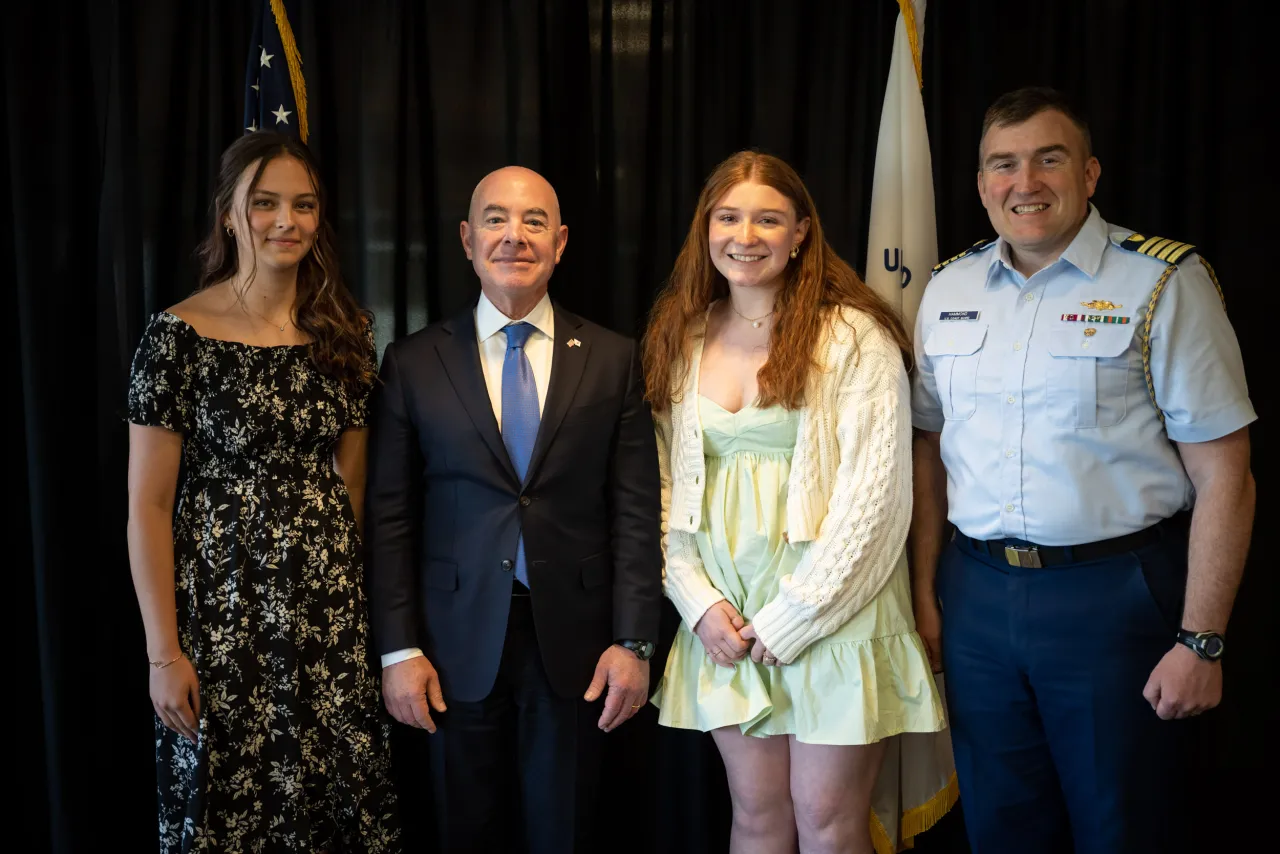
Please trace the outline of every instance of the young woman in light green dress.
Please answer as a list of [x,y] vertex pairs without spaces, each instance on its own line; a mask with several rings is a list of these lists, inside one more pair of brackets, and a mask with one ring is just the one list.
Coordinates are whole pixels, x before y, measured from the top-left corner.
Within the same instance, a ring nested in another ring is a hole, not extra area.
[[644,345],[647,390],[657,421],[662,478],[667,592],[683,618],[654,701],[663,725],[711,732],[725,762],[733,804],[732,852],[871,852],[870,801],[887,738],[904,732],[936,732],[944,726],[941,699],[914,625],[904,551],[911,501],[908,339],[898,319],[827,245],[811,198],[795,171],[772,156],[743,151],[722,163],[709,178],[673,274],[655,306]]

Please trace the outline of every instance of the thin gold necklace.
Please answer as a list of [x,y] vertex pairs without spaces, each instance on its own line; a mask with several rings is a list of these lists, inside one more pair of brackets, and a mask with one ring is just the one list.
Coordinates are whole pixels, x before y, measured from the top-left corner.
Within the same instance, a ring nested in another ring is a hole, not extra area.
[[271,325],[276,328],[281,332],[283,332],[290,321],[288,318],[284,324],[277,325],[272,321],[267,318],[263,315],[259,314],[259,318],[260,317]]
[[285,331],[285,327],[292,321],[292,310],[290,311],[290,315],[283,324],[276,324],[264,315],[254,310],[252,312],[269,324],[276,328],[281,332]]
[[730,298],[730,307],[733,312],[743,319],[751,323],[753,328],[758,328],[762,325],[762,321],[774,313],[774,309],[771,308],[770,311],[756,318],[750,318],[738,311]]

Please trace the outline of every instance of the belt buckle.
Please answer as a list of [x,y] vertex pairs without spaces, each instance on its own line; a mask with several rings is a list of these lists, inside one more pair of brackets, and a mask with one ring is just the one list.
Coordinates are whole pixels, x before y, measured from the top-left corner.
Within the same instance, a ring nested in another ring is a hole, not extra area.
[[1005,557],[1008,565],[1026,568],[1042,568],[1038,547],[1034,546],[1021,546],[1005,545]]

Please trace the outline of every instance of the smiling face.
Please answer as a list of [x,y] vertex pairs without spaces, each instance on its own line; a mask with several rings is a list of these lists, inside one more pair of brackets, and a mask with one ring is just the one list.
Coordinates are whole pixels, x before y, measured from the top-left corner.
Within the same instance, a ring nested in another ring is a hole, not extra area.
[[567,240],[567,227],[561,223],[558,200],[552,186],[537,173],[520,167],[508,167],[492,173],[480,182],[474,193],[468,220],[461,223],[460,234],[464,250],[481,282],[482,291],[496,304],[512,299],[540,299],[563,253]]
[[234,203],[224,224],[234,231],[243,268],[252,268],[254,259],[258,267],[280,270],[296,267],[312,248],[320,222],[318,194],[306,166],[291,156],[280,156],[268,162],[255,187],[250,187],[260,161],[255,161],[243,171],[235,192]]
[[1083,134],[1064,113],[1049,108],[1018,124],[990,127],[981,144],[981,164],[977,179],[980,197],[995,230],[1009,245],[1014,254],[1044,265],[1055,260],[1074,238],[1088,214],[1089,198],[1093,195],[1102,167],[1089,153]]
[[807,218],[798,221],[794,203],[774,187],[745,180],[733,186],[715,205],[710,214],[708,228],[709,253],[713,264],[731,285],[743,287],[767,287],[775,285],[788,263],[791,251],[802,243],[809,227]]

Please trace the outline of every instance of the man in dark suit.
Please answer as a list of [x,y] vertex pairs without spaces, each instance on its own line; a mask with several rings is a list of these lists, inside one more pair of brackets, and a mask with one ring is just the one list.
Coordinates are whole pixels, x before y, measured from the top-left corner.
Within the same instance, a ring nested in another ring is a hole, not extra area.
[[600,773],[599,740],[645,705],[661,603],[659,480],[653,425],[643,394],[636,343],[575,316],[550,302],[546,289],[568,239],[554,191],[545,178],[525,168],[507,167],[489,175],[476,187],[460,239],[482,285],[477,306],[388,346],[373,410],[367,501],[367,568],[375,641],[383,660],[383,695],[395,719],[434,733],[429,752],[444,852],[498,852],[522,848],[549,854],[599,850],[587,840]]

